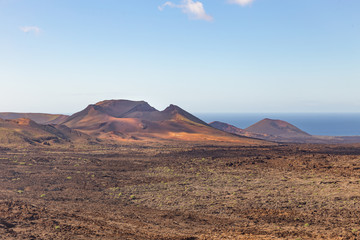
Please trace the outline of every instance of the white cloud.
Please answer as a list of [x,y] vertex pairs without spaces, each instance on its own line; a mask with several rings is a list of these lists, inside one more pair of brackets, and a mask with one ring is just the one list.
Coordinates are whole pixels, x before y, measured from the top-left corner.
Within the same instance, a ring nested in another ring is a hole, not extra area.
[[38,34],[42,31],[41,30],[39,27],[35,26],[23,26],[25,27],[20,27],[20,30],[25,33],[33,33]]
[[202,20],[211,21],[213,20],[213,17],[207,14],[202,3],[198,1],[188,0],[182,0],[182,4],[176,4],[172,2],[169,1],[158,7],[158,8],[161,12],[165,7],[178,8],[179,8],[192,19]]
[[228,0],[229,3],[236,4],[243,6],[249,5],[255,0]]
[[164,8],[168,6],[174,8],[172,7],[177,7],[177,5],[173,3],[168,1],[167,3],[166,1],[163,5],[159,6],[158,5],[158,9],[161,11],[165,9]]

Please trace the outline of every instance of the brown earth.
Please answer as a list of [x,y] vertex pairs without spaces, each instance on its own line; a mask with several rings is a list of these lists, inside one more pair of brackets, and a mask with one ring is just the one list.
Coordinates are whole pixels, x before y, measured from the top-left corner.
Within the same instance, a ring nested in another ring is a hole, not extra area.
[[0,145],[0,239],[359,239],[360,233],[360,145],[282,145],[274,146],[198,145],[183,142],[170,145],[155,144],[99,145],[70,145],[18,147]]

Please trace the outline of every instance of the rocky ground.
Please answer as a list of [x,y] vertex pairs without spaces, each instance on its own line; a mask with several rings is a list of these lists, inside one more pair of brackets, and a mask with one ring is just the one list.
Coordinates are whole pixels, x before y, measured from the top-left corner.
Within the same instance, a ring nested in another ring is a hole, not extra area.
[[360,145],[286,145],[259,147],[174,145],[149,145],[46,147],[34,147],[4,146],[0,148],[0,239],[358,239],[360,235]]

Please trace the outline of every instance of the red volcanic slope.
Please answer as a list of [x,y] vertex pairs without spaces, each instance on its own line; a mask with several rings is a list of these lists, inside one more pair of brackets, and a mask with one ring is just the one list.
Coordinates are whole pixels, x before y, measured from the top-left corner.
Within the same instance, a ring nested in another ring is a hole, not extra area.
[[[166,130],[170,129],[162,129],[162,126],[168,121],[180,118],[186,119],[191,122],[207,126],[207,124],[199,119],[188,113],[177,106],[171,105],[163,111],[159,111],[152,107],[147,103],[143,101],[115,100],[109,100],[107,101],[103,101],[93,105],[90,105],[83,110],[69,117],[63,124],[71,128],[86,130],[99,130],[107,132],[112,131],[128,132],[147,131],[152,131],[156,132]],[[174,130],[179,127],[176,123],[174,120],[173,123],[166,126]],[[186,129],[177,129],[177,130],[186,131]]]
[[86,141],[90,138],[84,134],[79,132],[75,130],[70,129],[65,126],[51,125],[42,125],[35,122],[29,119],[19,118],[20,119],[6,120],[0,119],[0,143],[9,144],[17,144],[21,143],[38,144],[55,142],[57,143],[75,141]]
[[168,139],[194,141],[210,140],[254,142],[259,141],[251,139],[235,136],[213,128],[206,123],[175,105],[171,105],[161,112],[157,110],[144,101],[114,100],[109,100],[90,105],[83,110],[71,116],[65,121],[62,124],[70,128],[79,130],[100,138],[127,139],[131,138],[136,139]]

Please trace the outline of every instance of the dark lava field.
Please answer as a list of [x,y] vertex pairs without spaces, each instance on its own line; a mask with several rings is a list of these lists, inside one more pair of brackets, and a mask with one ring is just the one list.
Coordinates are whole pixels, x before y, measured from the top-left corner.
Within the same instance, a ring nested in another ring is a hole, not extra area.
[[190,239],[360,239],[360,145],[320,145],[292,144],[272,146],[237,146],[174,144],[131,144],[127,145],[61,146],[0,147],[0,239]]

